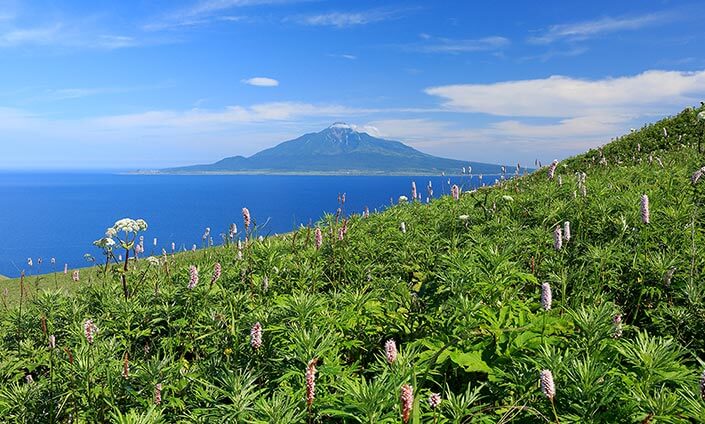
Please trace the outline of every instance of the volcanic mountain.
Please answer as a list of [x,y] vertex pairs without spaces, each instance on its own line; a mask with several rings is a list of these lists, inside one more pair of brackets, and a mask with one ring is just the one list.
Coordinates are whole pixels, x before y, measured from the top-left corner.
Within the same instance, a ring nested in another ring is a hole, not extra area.
[[463,161],[433,156],[419,151],[400,142],[378,138],[360,130],[355,126],[339,122],[319,132],[306,134],[295,139],[283,142],[274,147],[259,152],[250,157],[236,156],[226,158],[212,164],[198,165],[166,169],[161,173],[257,173],[282,174],[345,174],[368,175],[391,174],[459,174],[470,166],[473,173],[491,174],[500,172],[500,165]]

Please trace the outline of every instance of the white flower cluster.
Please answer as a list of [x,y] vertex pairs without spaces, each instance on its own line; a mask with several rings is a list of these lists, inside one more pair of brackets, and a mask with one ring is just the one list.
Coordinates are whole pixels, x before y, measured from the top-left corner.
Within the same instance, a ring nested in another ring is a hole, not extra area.
[[111,238],[106,236],[106,237],[97,240],[93,242],[94,245],[104,250],[108,250],[112,249],[115,245],[115,241]]
[[145,231],[148,227],[147,223],[141,219],[134,220],[129,218],[125,218],[116,222],[112,228],[108,229],[105,235],[113,234],[113,236],[120,232],[132,233],[136,233],[140,231]]

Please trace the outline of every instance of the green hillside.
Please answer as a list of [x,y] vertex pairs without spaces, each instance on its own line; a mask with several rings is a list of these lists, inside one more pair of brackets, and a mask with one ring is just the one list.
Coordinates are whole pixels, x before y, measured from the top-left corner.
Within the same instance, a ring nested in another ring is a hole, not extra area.
[[[705,284],[703,280],[705,231],[705,177],[693,184],[691,178],[705,163],[697,148],[705,135],[705,120],[697,120],[698,109],[690,109],[559,164],[550,179],[548,167],[499,186],[437,199],[428,204],[405,202],[367,218],[354,214],[347,222],[328,215],[320,223],[324,243],[317,250],[313,228],[258,241],[255,228],[240,253],[236,244],[129,264],[127,273],[118,265],[83,272],[78,284],[61,275],[54,290],[50,276],[42,277],[44,290],[33,289],[34,276],[26,279],[26,296],[6,299],[0,314],[0,417],[9,422],[87,422],[400,423],[406,416],[414,423],[562,422],[651,423],[705,422]],[[193,286],[189,267],[197,266],[199,281]],[[100,331],[85,336],[89,318]],[[18,287],[18,280],[0,281],[0,287]],[[429,397],[439,393],[441,403],[433,409]],[[213,280],[216,263],[222,264],[222,276]],[[570,221],[570,239],[564,238],[565,221]],[[643,195],[648,196],[648,210],[642,210]],[[50,348],[49,336],[55,335],[56,348]]]

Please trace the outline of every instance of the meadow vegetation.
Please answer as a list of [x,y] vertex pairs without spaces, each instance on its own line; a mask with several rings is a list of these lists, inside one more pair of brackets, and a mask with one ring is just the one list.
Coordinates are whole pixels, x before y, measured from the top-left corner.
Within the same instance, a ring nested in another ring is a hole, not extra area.
[[[705,158],[699,151],[705,132],[701,109],[690,109],[617,139],[603,147],[486,188],[418,201],[412,196],[379,214],[350,213],[341,197],[339,214],[325,216],[314,226],[276,237],[258,238],[254,209],[224,246],[133,260],[138,234],[150,234],[147,227],[123,225],[115,233],[130,235],[106,249],[108,264],[81,271],[80,282],[71,281],[72,273],[1,281],[7,289],[0,312],[0,421],[21,423],[116,422],[368,423],[613,422],[705,422],[705,284],[703,280],[705,231]],[[239,217],[241,205],[224,195],[223,204]]]

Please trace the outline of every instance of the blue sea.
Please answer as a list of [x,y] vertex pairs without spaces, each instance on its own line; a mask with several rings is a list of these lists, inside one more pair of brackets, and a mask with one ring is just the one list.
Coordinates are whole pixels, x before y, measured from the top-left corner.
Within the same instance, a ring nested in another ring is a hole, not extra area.
[[[196,244],[201,248],[203,231],[210,226],[215,244],[222,244],[221,233],[225,233],[232,222],[242,227],[241,209],[247,207],[258,224],[260,235],[271,235],[290,231],[302,224],[314,223],[326,213],[336,213],[338,193],[346,193],[346,213],[361,213],[366,205],[371,211],[384,209],[401,195],[409,196],[412,180],[426,199],[427,182],[432,181],[435,197],[449,193],[450,184],[460,184],[465,190],[478,183],[477,177],[471,177],[349,176],[304,176],[214,175],[193,176],[173,175],[132,175],[101,173],[0,173],[0,275],[16,277],[24,270],[32,274],[54,271],[49,258],[56,258],[56,269],[91,266],[83,256],[88,253],[100,259],[101,252],[91,243],[104,235],[106,229],[119,219],[126,217],[145,219],[150,226],[144,237],[146,253],[160,254],[163,248],[170,252],[172,241],[180,250]],[[31,269],[27,266],[28,257],[35,263]],[[494,177],[484,176],[487,183],[494,182]],[[153,246],[153,238],[157,238],[157,247]]]

